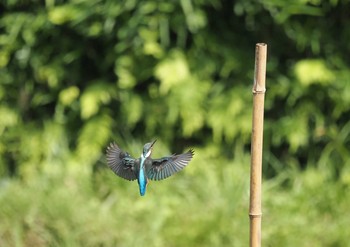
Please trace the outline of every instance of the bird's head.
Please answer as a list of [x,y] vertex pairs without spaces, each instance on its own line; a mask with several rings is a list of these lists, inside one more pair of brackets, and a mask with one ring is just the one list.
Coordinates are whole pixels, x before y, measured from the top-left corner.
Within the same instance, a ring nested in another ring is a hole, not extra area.
[[147,143],[144,145],[143,150],[142,157],[143,155],[144,159],[148,158],[151,154],[153,146],[156,141],[155,139],[153,142]]

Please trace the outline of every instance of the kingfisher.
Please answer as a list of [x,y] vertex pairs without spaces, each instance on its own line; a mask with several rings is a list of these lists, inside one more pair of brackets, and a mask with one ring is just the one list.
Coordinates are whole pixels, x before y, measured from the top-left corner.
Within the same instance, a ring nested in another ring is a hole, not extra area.
[[140,195],[144,196],[146,192],[146,188],[149,180],[162,180],[183,169],[191,160],[194,154],[194,150],[192,149],[185,153],[181,154],[175,154],[157,159],[152,159],[151,156],[152,150],[156,140],[153,141],[144,145],[140,158],[136,159],[131,157],[129,153],[125,152],[114,142],[109,145],[106,152],[107,163],[109,167],[114,173],[120,177],[130,181],[137,180],[138,182]]

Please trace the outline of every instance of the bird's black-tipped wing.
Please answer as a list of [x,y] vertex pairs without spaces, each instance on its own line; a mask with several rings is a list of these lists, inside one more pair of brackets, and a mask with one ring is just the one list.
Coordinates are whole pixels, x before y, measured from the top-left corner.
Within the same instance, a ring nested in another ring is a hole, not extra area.
[[136,175],[139,161],[131,157],[128,153],[123,151],[119,148],[117,144],[113,143],[111,143],[108,147],[106,153],[107,163],[109,167],[113,170],[115,174],[127,180],[131,181],[137,179]]
[[147,172],[147,177],[152,180],[161,180],[166,178],[181,170],[189,163],[192,158],[194,154],[194,152],[191,148],[188,152],[178,155],[173,155],[169,157],[165,157],[158,159],[156,159],[152,160],[152,163],[147,164],[146,170]]

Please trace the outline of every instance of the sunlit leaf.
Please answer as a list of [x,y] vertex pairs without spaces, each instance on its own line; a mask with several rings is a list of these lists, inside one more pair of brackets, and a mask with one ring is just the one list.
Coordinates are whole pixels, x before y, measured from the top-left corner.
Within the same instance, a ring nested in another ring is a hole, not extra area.
[[3,133],[5,128],[13,126],[17,124],[19,120],[19,117],[17,113],[11,109],[5,106],[1,106],[0,104],[0,120],[1,118],[0,125],[0,134],[2,134]]
[[71,87],[65,89],[60,92],[59,99],[62,104],[66,106],[70,105],[72,102],[78,98],[80,92],[79,88],[75,86],[71,86]]
[[94,162],[99,158],[101,149],[107,142],[110,137],[111,133],[111,128],[112,120],[110,116],[106,114],[95,116],[95,117],[86,122],[79,134],[78,141],[77,151],[76,152],[79,160],[86,162],[90,164]]
[[84,120],[85,119],[89,118],[94,115],[99,111],[101,105],[104,104],[108,104],[111,99],[113,92],[113,87],[104,83],[98,82],[96,82],[88,87],[82,94],[81,97],[81,116]]
[[326,62],[322,60],[312,59],[306,59],[298,62],[295,66],[295,73],[298,79],[303,85],[307,86],[311,84],[317,83],[324,84],[328,84],[334,80],[335,76],[333,72],[329,69],[327,67],[325,63]]
[[60,6],[56,6],[49,11],[48,19],[54,24],[59,25],[61,25],[65,23],[73,20],[76,19],[79,14],[79,10],[75,7],[71,5],[64,5]]
[[155,74],[161,82],[160,89],[161,94],[165,94],[173,87],[179,84],[183,84],[190,74],[187,61],[184,55],[179,51],[174,50],[169,57],[164,60],[157,66],[155,70]]

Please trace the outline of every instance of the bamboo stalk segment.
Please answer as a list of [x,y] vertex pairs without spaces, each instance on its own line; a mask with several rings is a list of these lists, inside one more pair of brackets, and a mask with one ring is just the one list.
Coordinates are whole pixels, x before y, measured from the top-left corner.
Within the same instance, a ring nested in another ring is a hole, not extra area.
[[262,170],[262,158],[263,136],[264,106],[265,92],[266,90],[265,85],[266,69],[267,49],[267,45],[262,43],[256,44],[255,63],[255,72],[253,90],[253,107],[252,128],[251,151],[251,162],[250,185],[250,206],[249,210],[250,224],[250,247],[261,247],[261,220],[262,216],[261,203]]

